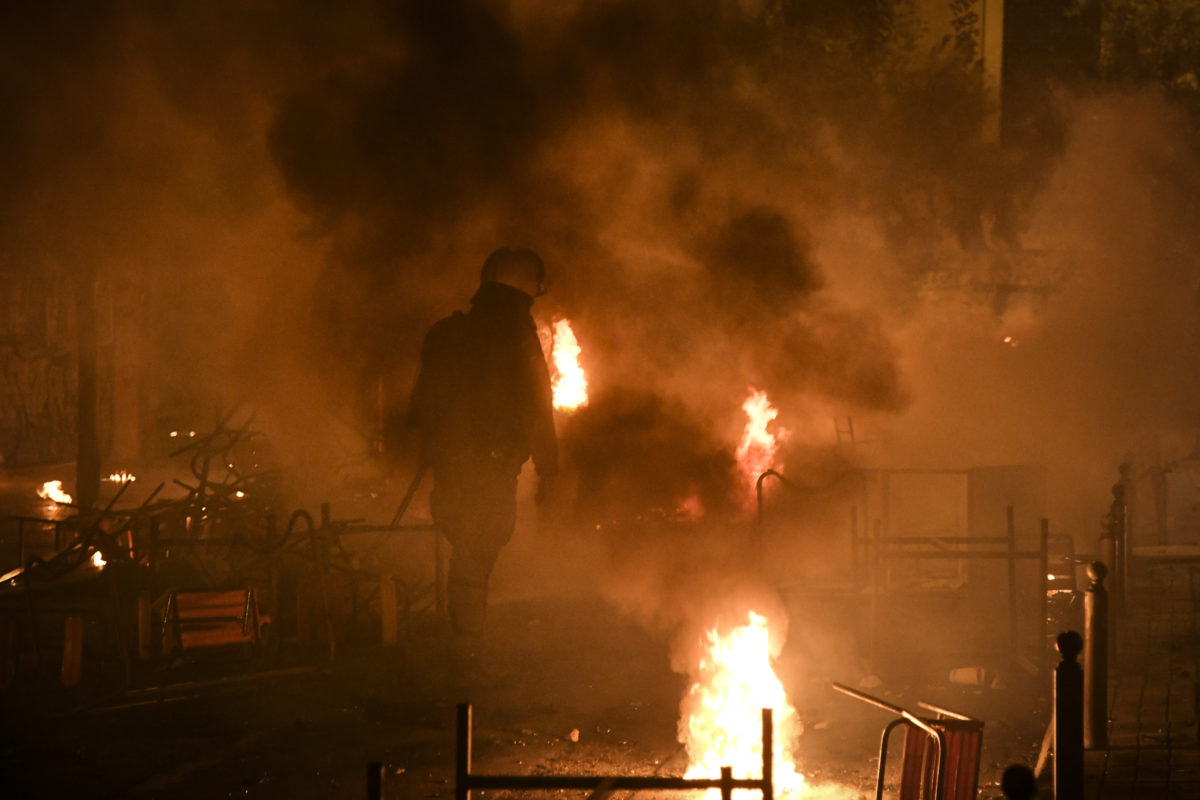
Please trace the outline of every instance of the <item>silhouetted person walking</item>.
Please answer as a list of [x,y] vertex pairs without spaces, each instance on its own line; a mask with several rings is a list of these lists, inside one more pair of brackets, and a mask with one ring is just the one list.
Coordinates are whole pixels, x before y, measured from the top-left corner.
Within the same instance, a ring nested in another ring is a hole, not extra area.
[[433,518],[452,546],[447,589],[448,608],[455,634],[480,634],[484,625],[490,576],[497,558],[515,529],[517,478],[525,461],[532,457],[538,479],[537,499],[540,505],[551,493],[558,466],[551,389],[547,366],[531,314],[534,298],[545,292],[546,274],[543,262],[531,249],[507,247],[494,251],[483,264],[479,288],[467,313],[458,312],[435,323],[424,338],[420,371],[410,400],[409,423],[419,430],[423,462],[432,468],[434,483],[430,501]]

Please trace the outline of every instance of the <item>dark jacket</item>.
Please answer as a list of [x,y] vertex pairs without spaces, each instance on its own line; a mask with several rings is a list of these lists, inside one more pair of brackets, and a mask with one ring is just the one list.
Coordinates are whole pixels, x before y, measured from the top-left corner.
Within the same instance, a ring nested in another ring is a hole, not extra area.
[[514,476],[531,456],[539,476],[554,476],[558,469],[551,389],[545,357],[530,312],[532,297],[501,283],[484,283],[472,299],[469,313],[458,312],[437,322],[425,336],[421,367],[412,395],[408,422],[420,431],[423,457],[439,474],[495,467]]

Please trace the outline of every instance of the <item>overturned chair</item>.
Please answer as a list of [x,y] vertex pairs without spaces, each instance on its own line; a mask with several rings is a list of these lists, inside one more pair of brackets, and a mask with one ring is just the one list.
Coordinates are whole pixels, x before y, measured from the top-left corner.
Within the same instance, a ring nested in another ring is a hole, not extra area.
[[229,645],[257,646],[270,619],[260,613],[253,588],[241,588],[224,591],[177,591],[169,593],[162,619],[164,650],[168,652],[186,651],[198,648]]
[[882,734],[876,785],[876,800],[883,799],[888,746],[891,733],[902,726],[905,730],[898,797],[902,800],[973,800],[977,794],[982,739],[983,721],[925,703],[919,703],[920,707],[936,715],[933,719],[919,717],[903,708],[835,682],[832,688],[897,715],[884,729]]

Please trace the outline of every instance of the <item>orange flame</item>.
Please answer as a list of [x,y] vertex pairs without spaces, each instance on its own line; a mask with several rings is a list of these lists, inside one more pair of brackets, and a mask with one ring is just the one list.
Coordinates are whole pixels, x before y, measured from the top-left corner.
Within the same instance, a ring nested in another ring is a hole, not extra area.
[[64,491],[62,481],[58,480],[46,481],[41,488],[37,490],[38,496],[44,499],[48,499],[61,504],[71,504],[73,497]]
[[554,321],[552,330],[549,334],[551,345],[553,404],[557,410],[575,410],[586,405],[588,401],[587,382],[585,374],[579,362],[581,349],[568,319],[559,319]]
[[[750,610],[747,623],[722,636],[716,627],[706,632],[708,650],[701,660],[698,680],[692,684],[684,701],[678,736],[690,755],[686,778],[718,777],[722,766],[732,767],[734,777],[759,778],[762,768],[762,708],[771,708],[775,730],[773,740],[774,786],[780,795],[799,791],[804,786],[804,776],[798,773],[785,745],[788,732],[799,733],[800,725],[783,687],[771,666],[767,619]],[[720,796],[716,789],[709,796]]]
[[767,430],[767,426],[778,416],[778,412],[771,404],[765,392],[750,387],[751,395],[743,402],[742,409],[749,419],[736,452],[738,468],[745,482],[753,488],[759,476],[764,472],[771,469],[777,469],[776,454],[778,443],[787,437],[789,431],[779,428],[775,434]]

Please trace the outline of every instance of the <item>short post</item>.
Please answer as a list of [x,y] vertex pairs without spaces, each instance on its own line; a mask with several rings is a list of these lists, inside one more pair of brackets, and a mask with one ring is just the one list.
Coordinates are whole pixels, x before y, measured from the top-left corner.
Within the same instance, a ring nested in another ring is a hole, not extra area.
[[1108,594],[1103,582],[1109,572],[1103,563],[1096,561],[1088,565],[1087,572],[1091,582],[1086,590],[1084,598],[1084,709],[1084,747],[1090,749],[1107,747],[1108,628]]
[[1015,764],[1006,768],[1001,778],[1001,790],[1007,800],[1032,800],[1037,792],[1037,783],[1034,771],[1025,765]]
[[1055,670],[1054,687],[1054,772],[1053,776],[1055,800],[1082,800],[1084,795],[1083,724],[1083,671],[1077,660],[1083,646],[1083,639],[1076,631],[1067,631],[1057,636],[1057,647],[1063,658]]
[[472,709],[470,704],[458,704],[457,709],[456,741],[455,800],[470,800],[470,790],[468,782],[471,770],[472,716]]
[[367,764],[366,777],[367,800],[383,800],[383,781],[384,765],[379,762],[372,762]]

